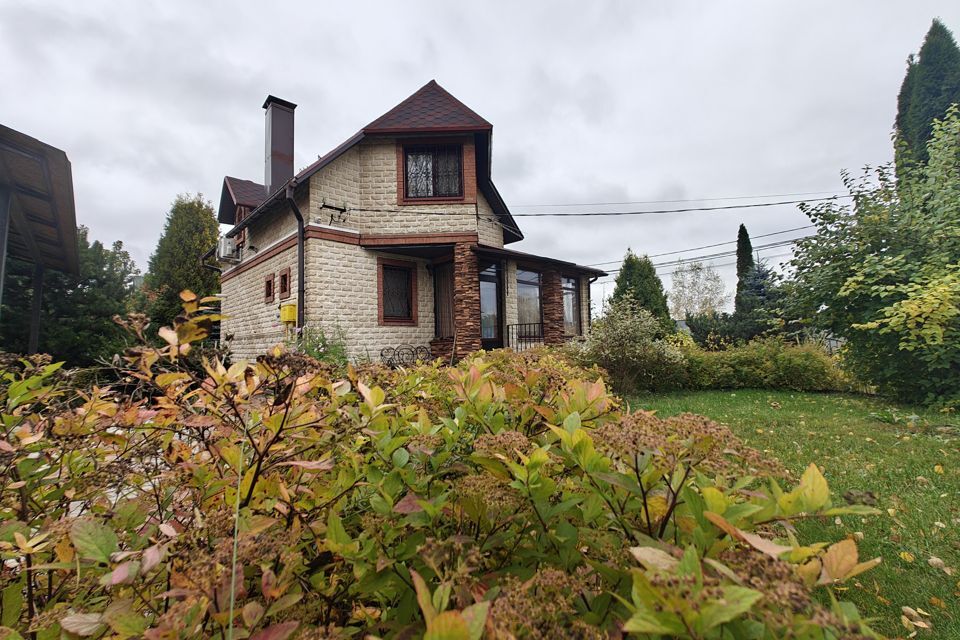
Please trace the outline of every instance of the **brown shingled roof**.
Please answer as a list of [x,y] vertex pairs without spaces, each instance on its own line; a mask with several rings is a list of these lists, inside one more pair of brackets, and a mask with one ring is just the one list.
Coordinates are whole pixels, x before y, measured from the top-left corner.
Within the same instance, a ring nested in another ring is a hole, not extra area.
[[235,210],[237,206],[243,206],[253,210],[266,200],[266,190],[264,186],[252,181],[225,176],[222,189],[221,198],[218,214],[218,219],[221,223],[234,224]]
[[382,133],[395,133],[415,131],[425,132],[454,131],[477,131],[492,130],[492,125],[440,86],[435,80],[431,81],[389,111],[366,126],[362,131],[367,134]]

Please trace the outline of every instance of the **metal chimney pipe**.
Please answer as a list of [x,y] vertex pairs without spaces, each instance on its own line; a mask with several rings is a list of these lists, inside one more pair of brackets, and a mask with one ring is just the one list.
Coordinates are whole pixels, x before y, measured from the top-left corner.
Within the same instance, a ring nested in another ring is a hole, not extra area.
[[266,195],[272,194],[274,190],[278,189],[294,176],[294,111],[297,105],[269,94],[262,107],[266,110],[265,141],[265,179]]

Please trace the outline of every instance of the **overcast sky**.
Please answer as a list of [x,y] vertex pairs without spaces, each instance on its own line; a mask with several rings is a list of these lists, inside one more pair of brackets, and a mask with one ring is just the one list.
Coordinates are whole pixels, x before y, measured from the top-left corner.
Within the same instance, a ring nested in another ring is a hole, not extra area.
[[[224,174],[263,181],[263,100],[269,92],[296,103],[296,165],[303,168],[433,78],[494,125],[494,181],[514,213],[559,210],[523,205],[693,199],[841,190],[839,172],[891,160],[890,134],[907,54],[917,51],[933,17],[939,16],[956,33],[960,32],[960,2],[836,2],[414,2],[132,2],[0,0],[0,122],[65,150],[73,166],[78,221],[105,243],[120,239],[144,269],[175,195],[197,191],[217,202]],[[611,218],[518,218],[527,239],[513,248],[589,264],[621,259],[628,245],[639,253],[654,254],[735,239],[741,221],[754,236],[807,224],[795,206]],[[609,206],[616,210],[744,203],[737,201]],[[732,287],[731,258],[714,260]],[[775,263],[784,259],[782,248],[761,253]],[[669,267],[660,269],[669,288]]]

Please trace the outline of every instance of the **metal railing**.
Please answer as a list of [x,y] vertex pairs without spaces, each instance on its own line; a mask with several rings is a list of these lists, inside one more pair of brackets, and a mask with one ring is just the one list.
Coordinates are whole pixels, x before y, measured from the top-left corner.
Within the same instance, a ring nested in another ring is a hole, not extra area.
[[523,324],[515,324],[507,326],[507,347],[519,352],[531,348],[544,345],[543,323],[525,323]]

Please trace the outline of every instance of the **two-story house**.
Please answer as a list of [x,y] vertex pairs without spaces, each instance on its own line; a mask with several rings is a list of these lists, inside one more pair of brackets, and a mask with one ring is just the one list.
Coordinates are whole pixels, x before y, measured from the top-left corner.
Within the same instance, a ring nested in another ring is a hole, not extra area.
[[253,357],[305,326],[341,331],[351,356],[378,358],[382,350],[405,345],[428,348],[435,357],[461,356],[481,348],[524,347],[534,343],[556,344],[585,332],[590,322],[590,282],[605,274],[600,270],[505,248],[524,237],[491,179],[492,125],[432,81],[295,176],[293,170],[294,104],[271,96],[266,99],[266,185],[231,177],[224,178],[218,220],[233,225],[221,250],[223,335],[230,336],[234,357]]

